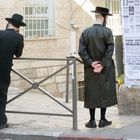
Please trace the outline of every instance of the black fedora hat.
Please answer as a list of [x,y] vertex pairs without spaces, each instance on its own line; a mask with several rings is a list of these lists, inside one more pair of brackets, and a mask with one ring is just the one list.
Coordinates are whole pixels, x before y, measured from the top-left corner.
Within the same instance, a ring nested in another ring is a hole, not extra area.
[[11,18],[5,18],[8,22],[12,24],[16,27],[19,28],[21,26],[26,26],[26,24],[21,20],[23,20],[23,16],[19,14],[13,14]]
[[108,8],[100,7],[96,7],[95,11],[90,11],[96,13],[100,13],[106,15],[112,16],[113,15],[109,13],[109,9]]

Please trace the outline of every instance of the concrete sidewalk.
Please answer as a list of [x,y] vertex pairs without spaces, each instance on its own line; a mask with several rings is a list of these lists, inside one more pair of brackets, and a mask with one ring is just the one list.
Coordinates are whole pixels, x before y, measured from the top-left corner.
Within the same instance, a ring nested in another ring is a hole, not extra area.
[[[11,127],[1,130],[0,131],[0,140],[140,140],[140,116],[120,116],[118,113],[118,108],[119,107],[115,106],[108,108],[107,113],[107,118],[113,121],[113,125],[103,128],[99,128],[93,129],[85,128],[84,124],[89,120],[89,114],[87,109],[83,108],[83,102],[78,102],[78,130],[73,132],[72,127],[72,118],[70,117],[48,116],[34,115],[12,114],[8,113],[8,119]],[[27,93],[14,101],[7,105],[7,110],[24,111],[31,111],[51,113],[68,113],[68,112],[48,97],[40,93],[35,93]],[[14,96],[18,93],[17,89],[10,88],[8,99]],[[100,117],[100,110],[96,109],[96,116],[97,124]],[[65,104],[64,99],[58,99],[67,106],[71,109],[71,101]]]

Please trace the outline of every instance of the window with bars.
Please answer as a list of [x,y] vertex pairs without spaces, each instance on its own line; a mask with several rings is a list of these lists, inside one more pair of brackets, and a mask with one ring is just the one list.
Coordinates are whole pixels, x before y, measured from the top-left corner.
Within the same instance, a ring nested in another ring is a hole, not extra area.
[[25,22],[27,25],[24,30],[25,38],[30,39],[47,38],[45,37],[53,36],[55,35],[54,18],[54,0],[24,0],[24,12]]
[[108,19],[107,26],[112,29],[114,35],[121,35],[122,33],[121,21],[120,14],[120,6],[121,0],[105,0],[103,1],[102,2],[102,6],[109,8],[110,13],[114,14],[112,15],[114,16],[108,16]]
[[105,0],[105,7],[109,8],[111,13],[114,14],[119,14],[120,12],[120,0]]

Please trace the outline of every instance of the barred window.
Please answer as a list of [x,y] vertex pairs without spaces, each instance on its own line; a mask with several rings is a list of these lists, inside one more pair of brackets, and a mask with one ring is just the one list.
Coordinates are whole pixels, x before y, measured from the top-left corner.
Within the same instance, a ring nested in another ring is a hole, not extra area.
[[25,33],[25,38],[29,39],[33,39],[44,38],[49,36],[53,36],[55,35],[54,22],[54,0],[24,0],[24,11],[25,23],[28,25],[25,28],[24,35]]
[[105,0],[105,7],[109,8],[111,13],[114,14],[119,14],[120,12],[120,0]]
[[113,16],[109,16],[108,19],[107,26],[111,28],[113,32],[114,35],[121,35],[122,34],[122,30],[120,29],[122,29],[121,25],[120,10],[121,0],[105,0],[103,4],[102,2],[103,6],[104,6],[108,8],[109,8],[111,14],[112,12]]

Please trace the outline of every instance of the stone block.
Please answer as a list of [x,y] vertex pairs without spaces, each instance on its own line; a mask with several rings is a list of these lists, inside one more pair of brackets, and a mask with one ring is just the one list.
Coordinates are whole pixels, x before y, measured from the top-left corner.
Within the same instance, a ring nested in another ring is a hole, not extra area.
[[123,85],[123,87],[122,85],[119,89],[118,96],[118,100],[119,114],[124,115],[140,115],[140,87],[136,86],[134,86],[130,88],[127,87]]
[[56,83],[58,83],[65,82],[66,84],[66,75],[59,75],[57,76],[56,77]]

